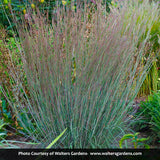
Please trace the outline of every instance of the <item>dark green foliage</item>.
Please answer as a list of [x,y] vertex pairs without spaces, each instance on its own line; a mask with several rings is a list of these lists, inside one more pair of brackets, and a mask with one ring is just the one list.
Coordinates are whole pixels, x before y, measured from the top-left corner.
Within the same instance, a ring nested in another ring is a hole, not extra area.
[[139,128],[143,129],[147,127],[148,126],[154,134],[155,139],[158,138],[159,140],[160,136],[160,91],[156,92],[158,93],[154,92],[152,96],[151,94],[148,98],[149,99],[144,102],[141,102],[140,109],[139,108],[139,113],[142,117],[142,121],[139,123],[141,127]]

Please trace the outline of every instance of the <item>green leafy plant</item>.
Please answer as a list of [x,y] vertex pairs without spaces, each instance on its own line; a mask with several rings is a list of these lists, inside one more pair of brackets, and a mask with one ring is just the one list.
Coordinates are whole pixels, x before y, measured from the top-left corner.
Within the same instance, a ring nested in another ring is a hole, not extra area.
[[[145,128],[143,127],[149,126],[149,127],[152,131],[152,133],[154,133],[153,139],[155,140],[160,138],[160,91],[156,92],[153,92],[153,94],[149,96],[148,95],[148,100],[144,101],[146,102],[141,102],[141,103],[138,115],[139,115],[142,117],[141,124],[139,121],[141,127],[141,128]],[[141,126],[142,125],[143,123],[143,126]]]
[[119,147],[122,148],[122,146],[123,142],[130,139],[131,141],[131,143],[133,143],[135,149],[139,148],[140,147],[146,147],[144,148],[148,149],[151,147],[149,145],[144,143],[144,141],[146,141],[150,138],[138,138],[138,134],[140,133],[136,133],[134,134],[125,134],[121,139],[119,142]]
[[[130,108],[149,67],[153,59],[148,55],[145,65],[141,63],[146,51],[149,52],[150,48],[146,47],[149,40],[150,30],[146,31],[146,22],[148,22],[148,27],[151,27],[154,20],[158,17],[159,11],[158,7],[153,4],[146,1],[141,6],[135,5],[135,12],[129,12],[131,13],[127,20],[128,24],[125,27],[126,20],[124,16],[133,7],[132,4],[125,3],[121,8],[112,9],[106,20],[106,11],[99,1],[95,10],[89,18],[90,10],[86,5],[83,9],[79,8],[72,11],[57,7],[57,11],[51,25],[48,23],[47,19],[38,14],[31,14],[31,21],[28,21],[27,26],[25,24],[18,29],[21,41],[20,48],[20,53],[27,81],[28,88],[30,96],[27,96],[18,73],[12,75],[17,91],[22,91],[22,95],[19,99],[15,91],[14,98],[14,102],[6,95],[4,89],[3,92],[25,130],[24,136],[30,137],[36,143],[40,143],[39,147],[45,147],[49,144],[52,144],[53,139],[59,135],[67,127],[66,135],[60,142],[55,144],[55,147],[66,148],[114,148],[119,146],[117,139],[130,131],[130,126],[132,122],[128,116]],[[144,16],[137,26],[137,20],[146,7],[152,14]],[[144,41],[140,41],[141,37],[146,34]],[[22,112],[25,117],[22,118]]]

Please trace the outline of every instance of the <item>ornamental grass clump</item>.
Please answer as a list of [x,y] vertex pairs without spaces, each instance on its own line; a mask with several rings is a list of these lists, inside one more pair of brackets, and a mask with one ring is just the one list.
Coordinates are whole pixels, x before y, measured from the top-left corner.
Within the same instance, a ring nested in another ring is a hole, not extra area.
[[[19,27],[19,33],[22,45],[22,50],[20,50],[21,57],[28,84],[29,97],[25,92],[17,75],[13,75],[17,87],[23,94],[19,100],[15,95],[14,103],[8,99],[24,129],[24,134],[28,136],[37,143],[39,143],[38,147],[44,148],[49,144],[65,129],[68,128],[55,147],[66,148],[114,148],[119,146],[118,142],[125,133],[128,133],[131,122],[129,110],[131,110],[133,100],[137,93],[151,64],[152,59],[148,56],[145,65],[142,62],[142,57],[149,52],[150,47],[147,43],[149,39],[150,29],[146,33],[146,21],[151,29],[153,20],[157,18],[158,14],[158,7],[146,1],[139,5],[135,5],[135,11],[130,14],[127,25],[124,25],[126,12],[128,12],[128,7],[132,7],[132,4],[125,3],[122,8],[114,8],[108,16],[105,10],[99,1],[91,6],[86,5],[79,7],[74,11],[65,7],[62,9],[58,8],[53,18],[52,25],[48,24],[47,19],[38,14],[29,15],[28,20],[24,22],[24,25]],[[139,17],[139,11],[146,5],[150,5],[150,13],[152,13],[148,23],[148,18],[146,15],[137,25],[137,20]],[[143,41],[139,41],[144,34],[146,35]]]

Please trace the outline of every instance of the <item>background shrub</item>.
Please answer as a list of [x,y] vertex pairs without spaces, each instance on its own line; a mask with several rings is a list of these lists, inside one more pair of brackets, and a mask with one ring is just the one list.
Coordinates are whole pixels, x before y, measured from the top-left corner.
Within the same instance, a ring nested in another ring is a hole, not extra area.
[[148,128],[152,130],[151,131],[150,135],[152,138],[153,142],[154,142],[159,139],[160,139],[160,91],[156,92],[155,91],[152,95],[148,96],[148,98],[145,102],[141,102],[140,108],[138,113],[137,114],[137,115],[142,117],[141,121],[139,123],[138,121],[139,129],[144,129],[148,127],[150,127]]

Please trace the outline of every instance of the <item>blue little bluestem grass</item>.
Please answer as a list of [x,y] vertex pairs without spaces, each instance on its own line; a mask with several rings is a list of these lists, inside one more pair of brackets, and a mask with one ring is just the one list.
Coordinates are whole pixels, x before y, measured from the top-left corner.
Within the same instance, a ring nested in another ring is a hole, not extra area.
[[[142,66],[142,58],[150,48],[145,48],[149,39],[150,29],[154,20],[158,17],[159,12],[158,7],[147,1],[140,5],[131,4],[125,3],[121,8],[117,8],[112,9],[110,14],[104,14],[105,11],[99,0],[97,3],[97,9],[92,10],[92,16],[88,16],[91,8],[84,5],[83,9],[79,7],[75,10],[65,10],[65,7],[61,8],[57,8],[57,11],[51,25],[47,23],[47,19],[39,14],[30,15],[31,20],[27,22],[27,27],[24,25],[18,28],[22,46],[20,52],[28,84],[29,96],[24,92],[20,102],[18,99],[14,103],[8,98],[9,103],[13,108],[20,122],[25,130],[24,134],[28,136],[38,144],[37,147],[45,147],[53,141],[66,127],[67,129],[64,135],[54,147],[67,148],[115,148],[119,146],[118,141],[124,134],[130,131],[131,118],[128,115],[134,99],[143,81],[147,71],[151,65],[152,59],[148,57],[147,62]],[[137,20],[144,8],[148,5],[151,13],[150,18],[148,23],[148,16],[144,16],[137,26]],[[24,90],[18,75],[13,76],[18,89]],[[131,6],[134,5],[134,12],[131,12],[127,20],[127,25],[123,25],[126,21],[125,16]],[[146,34],[146,23],[147,21],[149,29]],[[143,41],[139,41],[144,34],[146,35]],[[23,112],[24,117],[20,116]]]

